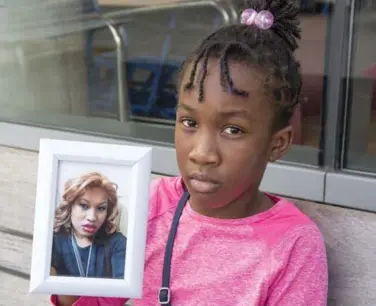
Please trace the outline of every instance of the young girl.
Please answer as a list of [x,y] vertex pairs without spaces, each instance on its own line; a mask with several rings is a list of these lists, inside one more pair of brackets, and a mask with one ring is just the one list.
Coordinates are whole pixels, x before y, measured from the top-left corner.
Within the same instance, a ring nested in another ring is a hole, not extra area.
[[101,174],[96,172],[90,172],[75,179],[69,180],[65,183],[62,199],[56,211],[51,262],[51,274],[60,276],[93,277],[124,278],[126,239],[122,233],[117,230],[116,219],[119,213],[117,191],[117,186]]
[[[289,149],[293,135],[290,119],[298,102],[302,83],[299,64],[293,55],[300,35],[297,16],[299,11],[292,0],[250,0],[241,17],[241,23],[221,28],[207,37],[184,63],[179,83],[179,94],[175,132],[176,151],[181,177],[165,178],[156,181],[151,190],[143,291],[142,298],[133,301],[136,306],[168,305],[181,306],[187,305],[212,306],[218,305],[257,306],[326,306],[328,280],[326,252],[322,236],[316,225],[291,202],[283,198],[260,192],[259,187],[267,164],[281,158]],[[123,305],[125,300],[116,298],[51,296],[54,305],[94,306],[99,305]],[[176,235],[169,236],[170,229],[176,229]]]

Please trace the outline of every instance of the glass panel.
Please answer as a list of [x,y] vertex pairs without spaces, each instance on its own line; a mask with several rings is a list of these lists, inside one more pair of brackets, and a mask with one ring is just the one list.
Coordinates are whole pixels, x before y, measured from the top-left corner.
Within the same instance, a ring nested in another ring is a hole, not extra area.
[[352,47],[351,68],[349,80],[348,108],[346,142],[345,167],[349,169],[360,171],[366,171],[376,173],[376,30],[375,26],[376,22],[376,4],[371,1],[356,1],[354,26],[352,38]]
[[286,156],[286,160],[303,163],[318,164],[319,153],[321,150],[320,146],[321,128],[321,118],[325,96],[324,95],[324,84],[326,80],[325,69],[326,44],[328,25],[328,21],[333,6],[327,2],[307,0],[309,1],[299,1],[301,6],[300,20],[301,24],[301,39],[299,47],[296,54],[301,63],[303,82],[301,97],[301,103],[297,108],[292,121],[295,137],[293,150]]
[[[204,35],[229,21],[229,7],[221,9],[213,0],[186,7],[177,4],[178,8],[160,9],[154,8],[149,4],[157,4],[157,1],[137,1],[103,0],[98,3],[94,0],[75,0],[55,1],[51,4],[35,0],[19,0],[10,7],[1,8],[0,31],[1,51],[0,68],[1,107],[0,120],[70,130],[102,134],[150,143],[173,146],[173,135],[176,75],[180,64],[186,55]],[[117,64],[118,55],[116,47],[116,34],[120,35],[124,43],[123,54],[125,65]],[[110,19],[123,27],[110,28],[105,20]],[[174,1],[163,1],[171,5]],[[124,71],[123,79],[119,78]],[[126,105],[130,105],[128,113]]]
[[[186,1],[180,3],[172,0],[158,0],[166,4],[176,3],[177,8],[163,9],[152,7],[157,1],[98,0],[65,0],[50,4],[34,0],[18,0],[6,14],[17,18],[6,18],[1,36],[2,43],[0,49],[2,53],[0,84],[2,91],[0,120],[95,133],[172,146],[174,141],[173,133],[176,99],[175,90],[178,70],[185,57],[205,35],[228,22],[235,22],[235,15],[243,1],[198,1],[188,8]],[[324,1],[298,1],[301,5],[302,40],[296,55],[302,64],[303,80],[302,103],[298,108],[292,120],[295,132],[294,147],[284,160],[317,165],[320,148],[321,120],[325,75],[324,71],[327,22],[330,11]],[[118,65],[115,38],[117,33],[124,42],[123,56],[125,65]],[[106,24],[105,19],[121,22],[116,32]],[[105,18],[98,19],[98,12]]]

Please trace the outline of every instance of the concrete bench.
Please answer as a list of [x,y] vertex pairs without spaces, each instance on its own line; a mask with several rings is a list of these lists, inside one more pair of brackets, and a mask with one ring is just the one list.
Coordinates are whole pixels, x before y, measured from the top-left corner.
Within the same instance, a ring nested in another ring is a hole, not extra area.
[[[19,305],[38,306],[49,305],[48,296],[28,296],[28,276],[30,269],[34,208],[37,170],[37,153],[4,147],[0,147],[0,201],[1,205],[0,222],[0,242],[2,246],[0,260],[0,305]],[[310,202],[296,200],[298,207],[313,218],[321,229],[326,241],[328,256],[330,282],[328,304],[330,306],[363,306],[376,305],[376,268],[376,214],[363,212]]]

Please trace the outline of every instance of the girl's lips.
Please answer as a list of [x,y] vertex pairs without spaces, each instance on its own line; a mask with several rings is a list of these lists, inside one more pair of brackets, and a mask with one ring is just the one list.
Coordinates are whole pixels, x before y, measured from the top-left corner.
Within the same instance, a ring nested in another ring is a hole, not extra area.
[[195,171],[197,172],[194,172],[189,175],[190,183],[190,184],[192,188],[195,192],[200,193],[206,194],[215,193],[218,189],[220,185],[220,183],[205,173],[199,172]]
[[206,194],[215,193],[218,189],[220,184],[208,181],[204,181],[195,179],[191,179],[190,182],[191,187],[193,188],[195,192],[200,193]]

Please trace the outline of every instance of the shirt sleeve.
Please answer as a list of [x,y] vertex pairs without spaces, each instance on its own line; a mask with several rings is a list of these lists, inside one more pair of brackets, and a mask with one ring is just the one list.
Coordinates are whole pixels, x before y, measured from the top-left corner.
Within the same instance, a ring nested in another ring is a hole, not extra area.
[[324,242],[318,229],[308,231],[310,232],[297,239],[289,255],[284,269],[278,276],[270,288],[265,306],[304,306],[308,305],[313,306],[327,306],[327,300],[328,274],[326,251]]
[[[128,300],[129,299],[118,298],[114,298],[94,297],[80,297],[71,305],[74,306],[124,306],[124,305]],[[57,302],[57,297],[56,295],[52,295],[50,299],[51,305],[58,306],[59,306]]]
[[62,245],[63,241],[59,235],[54,233],[53,237],[52,248],[51,261],[51,265],[56,271],[57,275],[69,275],[69,273],[66,267],[64,258],[63,258],[62,254],[62,250],[63,246]]
[[126,249],[126,238],[120,233],[119,233],[114,244],[112,253],[113,252],[111,260],[112,266],[112,274],[113,278],[120,278],[120,279],[124,278],[125,261]]
[[52,249],[51,260],[51,266],[55,268],[58,271],[62,262],[62,259],[58,246],[57,247],[56,235],[53,235]]

